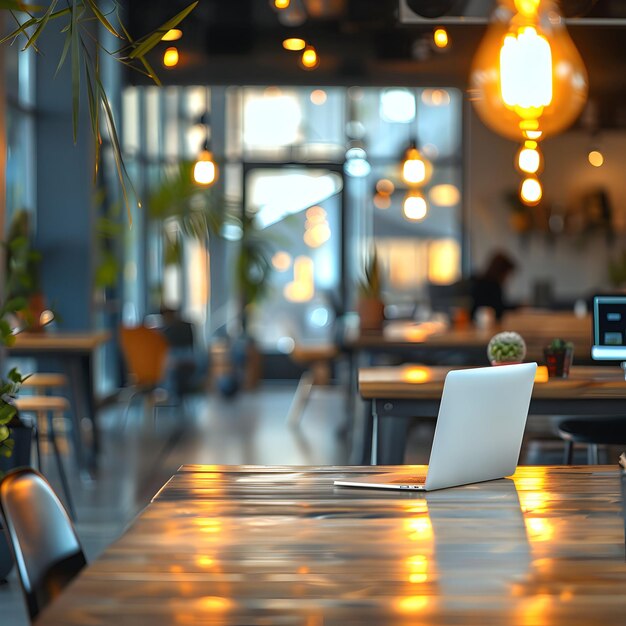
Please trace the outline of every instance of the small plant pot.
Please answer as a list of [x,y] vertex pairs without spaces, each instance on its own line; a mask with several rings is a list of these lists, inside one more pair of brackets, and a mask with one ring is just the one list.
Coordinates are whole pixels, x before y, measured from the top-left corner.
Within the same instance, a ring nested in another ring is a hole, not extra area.
[[384,319],[384,304],[380,299],[374,298],[360,298],[357,304],[357,308],[360,320],[360,332],[365,334],[370,333],[381,333]]
[[561,350],[557,350],[546,348],[544,351],[544,355],[547,367],[549,378],[568,378],[573,359],[573,348],[566,348]]
[[523,360],[500,361],[495,360],[491,360],[491,365],[494,366],[499,366],[508,365],[519,364],[523,362]]

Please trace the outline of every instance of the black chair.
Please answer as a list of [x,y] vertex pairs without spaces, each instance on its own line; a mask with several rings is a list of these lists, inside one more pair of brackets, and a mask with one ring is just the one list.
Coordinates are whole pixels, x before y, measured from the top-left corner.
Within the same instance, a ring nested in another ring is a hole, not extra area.
[[572,418],[561,421],[557,426],[558,434],[566,443],[564,454],[564,464],[572,464],[574,444],[587,444],[588,464],[598,464],[598,445],[617,445],[626,444],[626,416],[611,416],[598,418]]
[[4,527],[12,551],[31,620],[35,619],[41,610],[59,595],[63,589],[86,564],[84,554],[70,518],[49,484],[41,474],[31,468],[22,468],[7,474],[0,483],[0,510],[4,518]]

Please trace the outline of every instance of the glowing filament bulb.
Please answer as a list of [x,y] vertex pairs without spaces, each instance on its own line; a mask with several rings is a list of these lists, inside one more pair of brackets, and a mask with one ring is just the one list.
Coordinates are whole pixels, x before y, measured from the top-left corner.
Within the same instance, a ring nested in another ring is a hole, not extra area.
[[274,0],[274,4],[275,8],[281,10],[286,9],[288,8],[290,4],[290,0]]
[[538,172],[541,164],[541,157],[538,149],[525,146],[520,149],[517,158],[517,164],[520,171],[530,174],[534,174]]
[[447,47],[449,42],[449,38],[446,29],[442,28],[437,28],[434,32],[433,39],[435,46],[442,49]]
[[172,46],[167,48],[164,53],[163,60],[163,65],[167,68],[173,68],[178,64],[179,60],[179,53],[177,48]]
[[505,37],[500,53],[500,71],[502,99],[506,105],[512,108],[528,110],[517,112],[523,117],[536,117],[541,114],[542,108],[550,104],[552,100],[552,56],[549,41],[543,36],[538,34],[535,28],[530,25],[519,29],[517,35],[509,34]]
[[406,218],[413,221],[420,221],[426,217],[428,211],[428,207],[426,201],[421,193],[417,192],[409,192],[406,196],[403,205],[403,213]]
[[542,197],[542,188],[539,180],[533,177],[528,177],[523,180],[520,190],[520,199],[526,204],[532,206],[538,204]]
[[194,181],[199,184],[207,186],[215,182],[217,175],[217,167],[214,161],[211,153],[207,150],[203,150],[200,154],[194,166],[193,173]]
[[307,46],[302,53],[301,58],[301,64],[303,68],[308,70],[315,69],[319,64],[319,58],[315,49],[313,46]]
[[419,185],[427,183],[430,177],[431,169],[431,165],[420,153],[416,147],[412,146],[407,151],[403,165],[402,176],[406,183],[412,185]]
[[604,158],[601,152],[597,150],[591,150],[588,155],[588,160],[591,165],[595,167],[601,167],[604,162]]

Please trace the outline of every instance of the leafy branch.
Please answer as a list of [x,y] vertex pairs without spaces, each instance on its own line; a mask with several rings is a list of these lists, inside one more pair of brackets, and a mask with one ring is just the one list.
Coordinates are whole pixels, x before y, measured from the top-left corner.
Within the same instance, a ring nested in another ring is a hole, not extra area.
[[[110,0],[110,10],[104,12],[99,6],[98,0],[66,0],[66,6],[62,6],[58,0],[51,0],[47,8],[26,3],[19,0],[0,0],[0,9],[10,10],[18,26],[8,35],[1,39],[0,43],[19,40],[25,41],[23,51],[31,47],[38,51],[37,44],[41,34],[54,23],[65,39],[57,67],[57,72],[63,67],[69,56],[71,68],[73,140],[77,140],[81,93],[81,76],[84,72],[84,86],[87,96],[91,129],[95,142],[95,176],[99,168],[102,139],[100,132],[101,125],[105,128],[111,145],[117,174],[128,215],[131,224],[130,195],[137,196],[124,162],[117,128],[110,103],[101,79],[99,57],[103,53],[151,78],[158,85],[162,84],[145,56],[162,40],[163,35],[180,24],[195,8],[199,2],[193,2],[155,30],[137,39],[132,37],[122,21],[120,3],[116,0]],[[94,22],[103,26],[119,43],[119,47],[113,51],[92,34]]]

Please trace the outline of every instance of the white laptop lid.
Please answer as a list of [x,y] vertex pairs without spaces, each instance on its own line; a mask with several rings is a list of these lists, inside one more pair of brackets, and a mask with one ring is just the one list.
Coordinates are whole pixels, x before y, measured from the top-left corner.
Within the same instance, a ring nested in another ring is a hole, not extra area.
[[519,457],[537,365],[536,363],[520,364],[450,371],[445,381],[429,463],[425,488],[431,490],[500,478],[514,473]]

